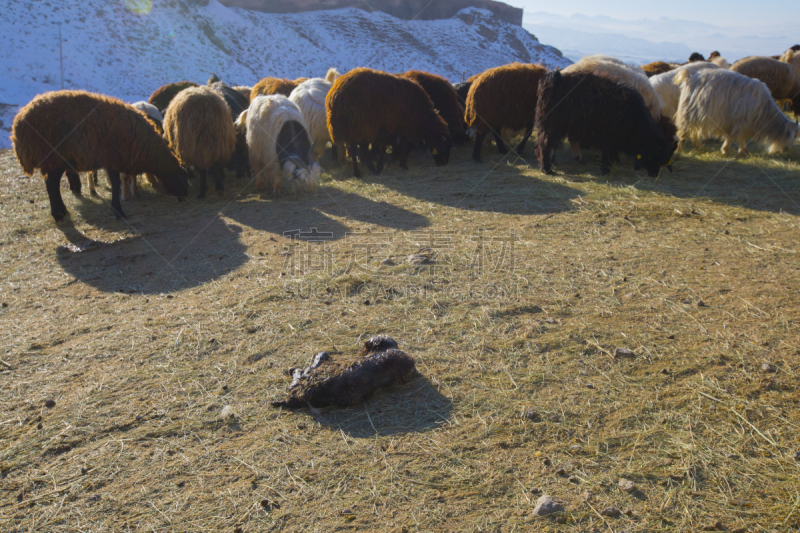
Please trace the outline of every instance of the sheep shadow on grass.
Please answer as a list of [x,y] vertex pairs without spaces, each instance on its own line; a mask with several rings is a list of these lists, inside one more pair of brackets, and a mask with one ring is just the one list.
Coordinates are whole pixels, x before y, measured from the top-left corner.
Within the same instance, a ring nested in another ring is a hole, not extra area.
[[[423,201],[465,210],[494,212],[513,215],[548,214],[572,210],[572,200],[582,195],[581,191],[532,174],[539,174],[532,145],[522,159],[500,155],[487,146],[483,164],[473,162],[469,155],[470,150],[462,147],[453,150],[449,164],[443,167],[436,167],[427,152],[416,150],[409,157],[409,170],[402,170],[393,163],[386,168],[381,175],[375,176],[364,173],[362,180],[369,183],[379,183],[400,193]],[[532,164],[534,171],[527,166]]]
[[217,279],[242,266],[248,260],[244,244],[239,241],[240,227],[227,224],[217,216],[198,220],[170,221],[168,225],[164,219],[137,221],[138,235],[107,243],[89,239],[68,222],[58,226],[71,245],[56,248],[56,257],[63,269],[78,280],[103,292],[116,292],[150,294],[161,294],[198,286]]
[[453,406],[452,401],[440,393],[436,385],[426,377],[420,376],[407,384],[378,393],[361,406],[345,409],[334,408],[326,409],[314,414],[307,410],[297,412],[307,413],[323,426],[335,431],[342,431],[352,438],[373,438],[377,436],[387,436],[430,431],[449,424]]

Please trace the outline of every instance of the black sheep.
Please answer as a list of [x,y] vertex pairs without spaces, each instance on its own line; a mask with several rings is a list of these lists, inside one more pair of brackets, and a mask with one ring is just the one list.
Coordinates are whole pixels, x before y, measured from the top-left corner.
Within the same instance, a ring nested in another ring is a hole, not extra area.
[[635,158],[635,170],[645,168],[651,177],[657,176],[661,166],[668,165],[674,152],[674,148],[653,118],[642,97],[637,91],[596,75],[584,73],[564,74],[557,71],[546,75],[539,83],[536,123],[538,142],[537,153],[541,169],[546,173],[551,173],[552,160],[555,152],[565,137],[583,147],[599,149],[602,155],[601,171],[604,175],[610,172],[610,162],[619,160],[619,154],[624,153]]
[[272,402],[273,407],[297,408],[310,407],[320,408],[330,406],[349,407],[361,404],[379,390],[408,382],[416,376],[415,359],[398,349],[396,341],[386,336],[375,336],[366,341],[356,361],[346,366],[333,361],[327,352],[322,352],[316,355],[312,364],[305,369],[288,369],[293,378],[286,400]]
[[[236,90],[222,82],[218,81],[213,83],[209,84],[209,89],[222,97],[231,112],[232,119],[235,123],[241,113],[249,108],[249,99]],[[230,169],[235,168],[236,175],[237,179],[241,178],[246,174],[250,178],[246,137],[246,132],[237,128],[236,146],[234,154],[230,161],[226,164],[226,168]]]

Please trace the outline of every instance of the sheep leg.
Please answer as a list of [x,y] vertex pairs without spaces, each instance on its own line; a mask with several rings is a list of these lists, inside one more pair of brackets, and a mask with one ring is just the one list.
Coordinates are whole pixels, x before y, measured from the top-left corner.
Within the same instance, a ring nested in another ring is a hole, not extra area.
[[360,155],[361,159],[367,166],[370,171],[373,175],[378,175],[379,173],[374,164],[372,160],[371,153],[369,146],[366,142],[360,145]]
[[723,144],[721,148],[721,152],[725,155],[729,155],[731,150],[732,143],[731,139],[726,137]]
[[569,141],[571,149],[572,149],[573,156],[576,161],[580,163],[583,163],[582,153],[581,152],[580,145],[575,141]]
[[127,201],[131,199],[131,198],[128,192],[129,190],[130,176],[122,172],[120,176],[121,182],[121,198],[123,201]]
[[497,133],[493,131],[493,135],[498,152],[503,155],[508,154],[509,151],[503,138]]
[[80,175],[76,172],[69,170],[66,173],[69,185],[71,191],[75,197],[81,197],[81,184]]
[[138,175],[132,175],[131,178],[131,190],[130,190],[132,198],[136,198],[138,194]]
[[517,145],[516,150],[517,156],[523,153],[527,142],[531,136],[533,132],[533,124],[529,124],[524,136],[520,143]]
[[207,187],[207,179],[208,169],[203,169],[197,171],[199,182],[199,192],[197,198],[202,199],[206,197]]
[[401,169],[408,170],[407,162],[409,153],[410,155],[412,143],[401,142],[398,154],[399,160],[398,164]]
[[60,169],[49,172],[45,179],[45,183],[51,207],[51,214],[57,222],[62,220],[68,213],[60,192],[60,184],[62,175],[64,171]]
[[600,169],[601,171],[601,175],[607,175],[611,173],[610,164],[610,156],[607,150],[603,150],[601,154],[601,165]]
[[348,146],[348,150],[352,158],[354,170],[354,175],[357,179],[361,177],[361,173],[358,164],[357,157],[357,153],[358,153],[356,144],[351,144]]
[[387,146],[386,142],[381,141],[377,143],[378,149],[378,157],[376,167],[379,174],[384,168],[384,157],[386,152]]
[[211,167],[210,171],[214,179],[215,183],[215,187],[216,193],[220,196],[224,196],[224,178],[223,169],[222,165],[217,164]]
[[338,161],[339,157],[339,152],[338,147],[334,144],[332,144],[330,150],[331,156],[334,161]]
[[120,198],[120,184],[121,186],[120,172],[115,170],[106,169],[111,186],[112,196],[111,206],[117,219],[127,217],[121,209]]
[[89,190],[92,197],[99,197],[96,189],[97,181],[97,171],[95,170],[88,173],[87,179]]
[[482,145],[486,136],[487,132],[476,132],[475,137],[475,143],[473,149],[472,157],[475,162],[481,163],[481,155]]
[[548,144],[543,140],[539,142],[538,148],[540,161],[540,170],[548,175],[552,175],[552,164],[554,157],[554,152]]

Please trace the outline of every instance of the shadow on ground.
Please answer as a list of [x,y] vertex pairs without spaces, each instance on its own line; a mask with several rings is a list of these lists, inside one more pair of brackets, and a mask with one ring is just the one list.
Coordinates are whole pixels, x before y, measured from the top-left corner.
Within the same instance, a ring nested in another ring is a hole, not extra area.
[[452,401],[440,393],[436,386],[427,378],[422,376],[407,384],[382,392],[367,401],[365,405],[348,409],[335,409],[323,410],[320,414],[313,415],[321,425],[335,431],[341,431],[354,438],[373,438],[377,436],[388,436],[429,431],[448,424],[453,408]]

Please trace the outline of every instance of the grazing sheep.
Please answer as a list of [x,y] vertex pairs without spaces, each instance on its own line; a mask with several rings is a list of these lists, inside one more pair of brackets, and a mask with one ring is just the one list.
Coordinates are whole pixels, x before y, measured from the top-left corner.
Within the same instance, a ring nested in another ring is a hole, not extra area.
[[676,75],[683,70],[688,70],[694,72],[706,69],[717,69],[719,67],[713,63],[703,62],[693,62],[682,66],[674,70],[654,76],[649,79],[650,84],[658,95],[662,103],[662,114],[666,116],[674,119],[680,98],[680,87],[673,83]]
[[259,81],[252,89],[250,96],[251,103],[257,96],[265,96],[277,94],[288,97],[291,93],[299,84],[307,80],[307,78],[300,78],[297,80],[293,80],[271,77],[267,77]]
[[[380,173],[387,144],[406,146],[409,141],[420,139],[424,141],[438,166],[446,165],[449,159],[452,142],[446,123],[436,111],[430,98],[419,84],[414,81],[366,68],[357,68],[336,79],[326,99],[327,122],[333,144],[346,145],[353,159],[354,176],[361,177],[356,156],[360,152],[361,158],[373,173]],[[369,149],[371,143],[378,154],[377,168],[373,162]],[[400,168],[407,168],[405,150],[400,150]]]
[[662,61],[657,61],[641,66],[642,69],[648,78],[652,78],[653,76],[674,70],[675,68],[672,64]]
[[173,98],[184,89],[198,86],[198,84],[190,81],[181,81],[162,86],[152,93],[148,100],[149,103],[155,106],[163,113],[165,112]]
[[241,125],[246,125],[246,135],[251,168],[256,175],[256,189],[261,189],[265,177],[275,196],[279,193],[281,186],[282,170],[291,183],[294,193],[298,188],[312,193],[319,184],[322,170],[314,158],[313,149],[301,110],[289,99],[281,95],[258,96],[252,101],[249,110],[242,114],[237,121]]
[[690,63],[700,61],[706,61],[705,57],[701,54],[697,52],[693,52],[690,56],[687,62],[688,63]]
[[[209,86],[209,89],[219,95],[225,102],[230,112],[232,121],[236,121],[240,114],[248,108],[249,104],[249,98],[233,88],[228,86],[222,82],[215,82]],[[236,147],[233,156],[226,164],[226,168],[235,169],[237,180],[249,173],[248,159],[246,139],[244,133],[237,131]]]
[[760,81],[766,84],[775,100],[780,101],[790,100],[796,119],[800,103],[800,81],[791,64],[765,57],[753,57],[743,60],[737,61],[730,70]]
[[331,356],[326,352],[321,352],[315,356],[311,365],[304,369],[291,368],[288,373],[293,377],[286,400],[271,402],[273,407],[292,408],[350,407],[362,404],[377,392],[390,387],[405,384],[417,376],[414,359],[399,349],[395,340],[385,336],[379,336],[368,339],[358,357],[351,364],[334,362]]
[[[149,117],[152,121],[158,134],[163,136],[163,116],[156,106],[143,101],[130,104]],[[125,201],[135,198],[138,192],[137,175],[133,175],[121,173],[121,199]],[[93,196],[97,196],[95,187],[97,180],[97,171],[93,171],[88,178],[90,192]],[[156,184],[155,178],[150,174],[145,174],[147,181],[152,185]]]
[[540,81],[536,120],[538,142],[537,153],[541,169],[546,173],[550,173],[555,151],[565,137],[583,147],[600,149],[602,158],[601,171],[604,175],[610,173],[610,163],[619,160],[619,154],[624,153],[635,158],[635,170],[645,168],[649,176],[656,177],[661,166],[670,164],[674,149],[648,110],[640,93],[633,89],[597,75],[584,73],[563,73],[558,71],[549,74]]
[[523,151],[526,143],[532,133],[535,120],[538,84],[540,79],[547,73],[547,69],[540,65],[514,63],[487,70],[475,80],[468,94],[465,115],[467,126],[474,134],[475,142],[472,156],[475,161],[480,162],[482,145],[486,135],[491,131],[496,141],[498,150],[505,155],[508,150],[499,134],[503,128],[514,130],[525,130],[524,137],[515,150],[520,155]]
[[217,194],[223,194],[223,166],[234,154],[236,143],[236,133],[229,109],[222,98],[206,86],[185,89],[174,98],[166,112],[164,123],[165,136],[172,148],[186,167],[190,166],[199,171],[200,187],[198,198],[204,198],[207,190],[207,175],[210,171],[215,181]]
[[[314,158],[319,160],[327,144],[331,139],[327,124],[327,120],[325,104],[326,98],[333,84],[332,82],[319,78],[313,78],[302,83],[292,92],[289,98],[301,110],[314,150]],[[337,154],[335,145],[332,153]]]
[[[163,138],[157,133],[153,123],[139,111],[117,99],[81,91],[57,91],[38,95],[18,113],[12,126],[11,138],[16,156],[26,174],[30,176],[37,167],[45,180],[53,218],[58,222],[68,214],[59,190],[61,178],[67,168],[74,173],[106,168],[112,189],[112,209],[117,217],[124,217],[120,202],[120,172],[134,175],[146,172],[155,175],[162,183],[167,194],[182,197],[186,196],[188,189],[187,175]],[[76,185],[80,193],[80,179]]]
[[561,70],[563,74],[582,73],[591,73],[609,79],[638,91],[642,96],[654,119],[658,120],[662,112],[662,105],[660,99],[648,81],[647,77],[641,68],[626,64],[620,60],[609,56],[597,55],[583,57],[583,59]]
[[729,62],[722,57],[718,51],[713,51],[709,56],[707,61],[725,69],[730,69],[731,65]]
[[463,112],[458,101],[458,96],[449,81],[442,77],[437,75],[417,70],[412,70],[405,73],[403,77],[419,83],[431,99],[435,108],[447,124],[454,144],[458,146],[465,144],[469,140],[464,127]]
[[685,70],[676,75],[674,82],[682,87],[676,122],[680,139],[679,150],[686,138],[691,138],[697,148],[705,138],[724,138],[722,152],[728,155],[733,142],[739,143],[739,153],[747,153],[747,141],[762,142],[771,154],[779,151],[793,144],[798,127],[784,115],[772,98],[768,87],[763,82],[749,78],[739,73],[723,69],[707,69],[695,73]]

